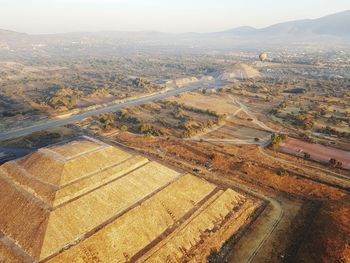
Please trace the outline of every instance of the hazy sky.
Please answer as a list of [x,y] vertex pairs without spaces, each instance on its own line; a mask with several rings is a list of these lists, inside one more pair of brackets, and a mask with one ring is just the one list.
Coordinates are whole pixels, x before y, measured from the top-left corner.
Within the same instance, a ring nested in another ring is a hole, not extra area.
[[84,31],[116,30],[131,31],[154,30],[168,32],[205,32],[225,30],[239,26],[247,25],[262,27],[289,20],[320,17],[329,14],[350,9],[350,0],[170,0],[35,0],[0,0],[0,28],[30,33],[56,33],[61,32]]

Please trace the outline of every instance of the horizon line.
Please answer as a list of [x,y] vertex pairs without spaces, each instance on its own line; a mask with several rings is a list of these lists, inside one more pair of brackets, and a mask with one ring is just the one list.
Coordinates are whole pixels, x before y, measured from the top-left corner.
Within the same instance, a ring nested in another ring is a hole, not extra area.
[[200,32],[189,31],[185,32],[169,32],[158,30],[116,30],[118,29],[112,30],[103,30],[87,31],[83,30],[79,31],[70,31],[51,33],[31,33],[10,29],[6,29],[0,28],[0,30],[15,33],[28,35],[32,36],[55,35],[69,34],[84,33],[92,33],[90,34],[97,33],[115,32],[126,33],[157,33],[174,35],[193,34],[202,34],[221,33],[242,28],[250,28],[255,30],[259,30],[271,27],[272,26],[280,24],[293,22],[298,21],[307,21],[307,20],[311,21],[323,18],[342,13],[350,12],[350,8],[345,10],[334,13],[329,14],[315,18],[308,18],[302,19],[290,20],[279,22],[274,23],[267,26],[261,27],[256,27],[248,25],[243,25],[216,31]]

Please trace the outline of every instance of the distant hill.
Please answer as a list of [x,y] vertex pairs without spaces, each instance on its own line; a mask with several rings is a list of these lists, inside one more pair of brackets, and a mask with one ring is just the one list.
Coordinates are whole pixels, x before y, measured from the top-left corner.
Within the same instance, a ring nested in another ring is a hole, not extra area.
[[277,24],[261,30],[263,33],[270,34],[299,34],[330,35],[342,37],[345,36],[350,38],[350,10],[347,11],[331,15],[317,19],[309,20],[302,20],[296,21]]
[[0,29],[0,44],[1,42],[12,41],[21,40],[26,37],[30,35],[28,35],[24,33],[14,32],[16,31],[4,30]]
[[316,19],[309,19],[299,20],[275,24],[268,27],[263,28],[259,29],[249,26],[243,26],[219,32],[209,33],[210,34],[220,35],[243,36],[253,36],[257,37],[263,35],[268,37],[277,36],[296,35],[294,36],[317,35],[325,35],[343,37],[350,37],[350,10],[334,14]]
[[294,21],[276,24],[265,28],[259,29],[253,27],[245,26],[219,32],[205,33],[192,33],[174,34],[152,31],[130,32],[112,31],[90,32],[76,32],[61,34],[32,35],[5,30],[0,30],[0,58],[7,58],[35,56],[43,57],[60,56],[85,56],[89,55],[100,56],[110,56],[117,52],[133,52],[137,50],[146,50],[183,53],[185,51],[194,52],[198,50],[231,50],[235,49],[244,50],[261,50],[291,47],[310,48],[316,50],[320,48],[327,49],[350,49],[350,10],[320,18]]
[[[316,19],[308,19],[292,21],[275,24],[265,28],[259,29],[249,26],[242,26],[224,31],[200,34],[198,33],[171,34],[154,31],[142,31],[136,32],[114,31],[86,32],[76,32],[61,34],[39,35],[43,37],[73,37],[100,36],[100,37],[107,36],[118,36],[144,38],[160,38],[176,36],[179,38],[184,37],[192,37],[215,34],[216,35],[235,35],[239,36],[248,35],[294,35],[307,34],[322,35],[345,36],[350,37],[350,10],[341,12]],[[0,37],[18,37],[29,36],[29,35],[8,30],[4,30],[0,29]]]
[[0,36],[3,37],[9,37],[9,36],[13,37],[18,36],[22,36],[26,35],[26,34],[13,31],[0,29]]
[[259,30],[255,28],[250,26],[242,26],[240,27],[236,27],[238,28],[231,29],[224,31],[211,33],[211,34],[222,35],[240,35],[249,34],[253,34]]
[[302,36],[309,35],[325,35],[343,37],[350,37],[350,10],[334,14],[316,19],[311,19],[299,20],[281,23],[276,24],[262,29],[258,29],[251,27],[241,27],[221,32],[221,34],[244,35],[256,36],[263,35],[267,36],[288,35]]

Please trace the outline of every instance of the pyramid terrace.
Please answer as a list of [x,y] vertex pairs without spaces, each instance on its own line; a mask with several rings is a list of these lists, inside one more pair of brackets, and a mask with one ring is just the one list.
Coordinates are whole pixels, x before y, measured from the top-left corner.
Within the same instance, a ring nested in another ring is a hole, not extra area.
[[252,216],[261,204],[260,200],[229,188],[219,186],[193,175],[173,170],[159,163],[88,137],[82,137],[76,140],[43,148],[20,159],[8,162],[0,166],[0,262],[186,262],[190,261],[201,262],[213,251],[218,251],[226,241],[251,221]]

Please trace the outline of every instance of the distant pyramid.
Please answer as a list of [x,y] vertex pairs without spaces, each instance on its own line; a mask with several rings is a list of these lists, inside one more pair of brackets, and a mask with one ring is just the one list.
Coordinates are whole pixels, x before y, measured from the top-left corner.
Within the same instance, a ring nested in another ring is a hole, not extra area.
[[227,70],[223,73],[218,76],[218,79],[226,81],[238,80],[251,79],[258,78],[262,77],[262,74],[257,70],[251,66],[250,66],[246,64],[235,64],[231,69]]

